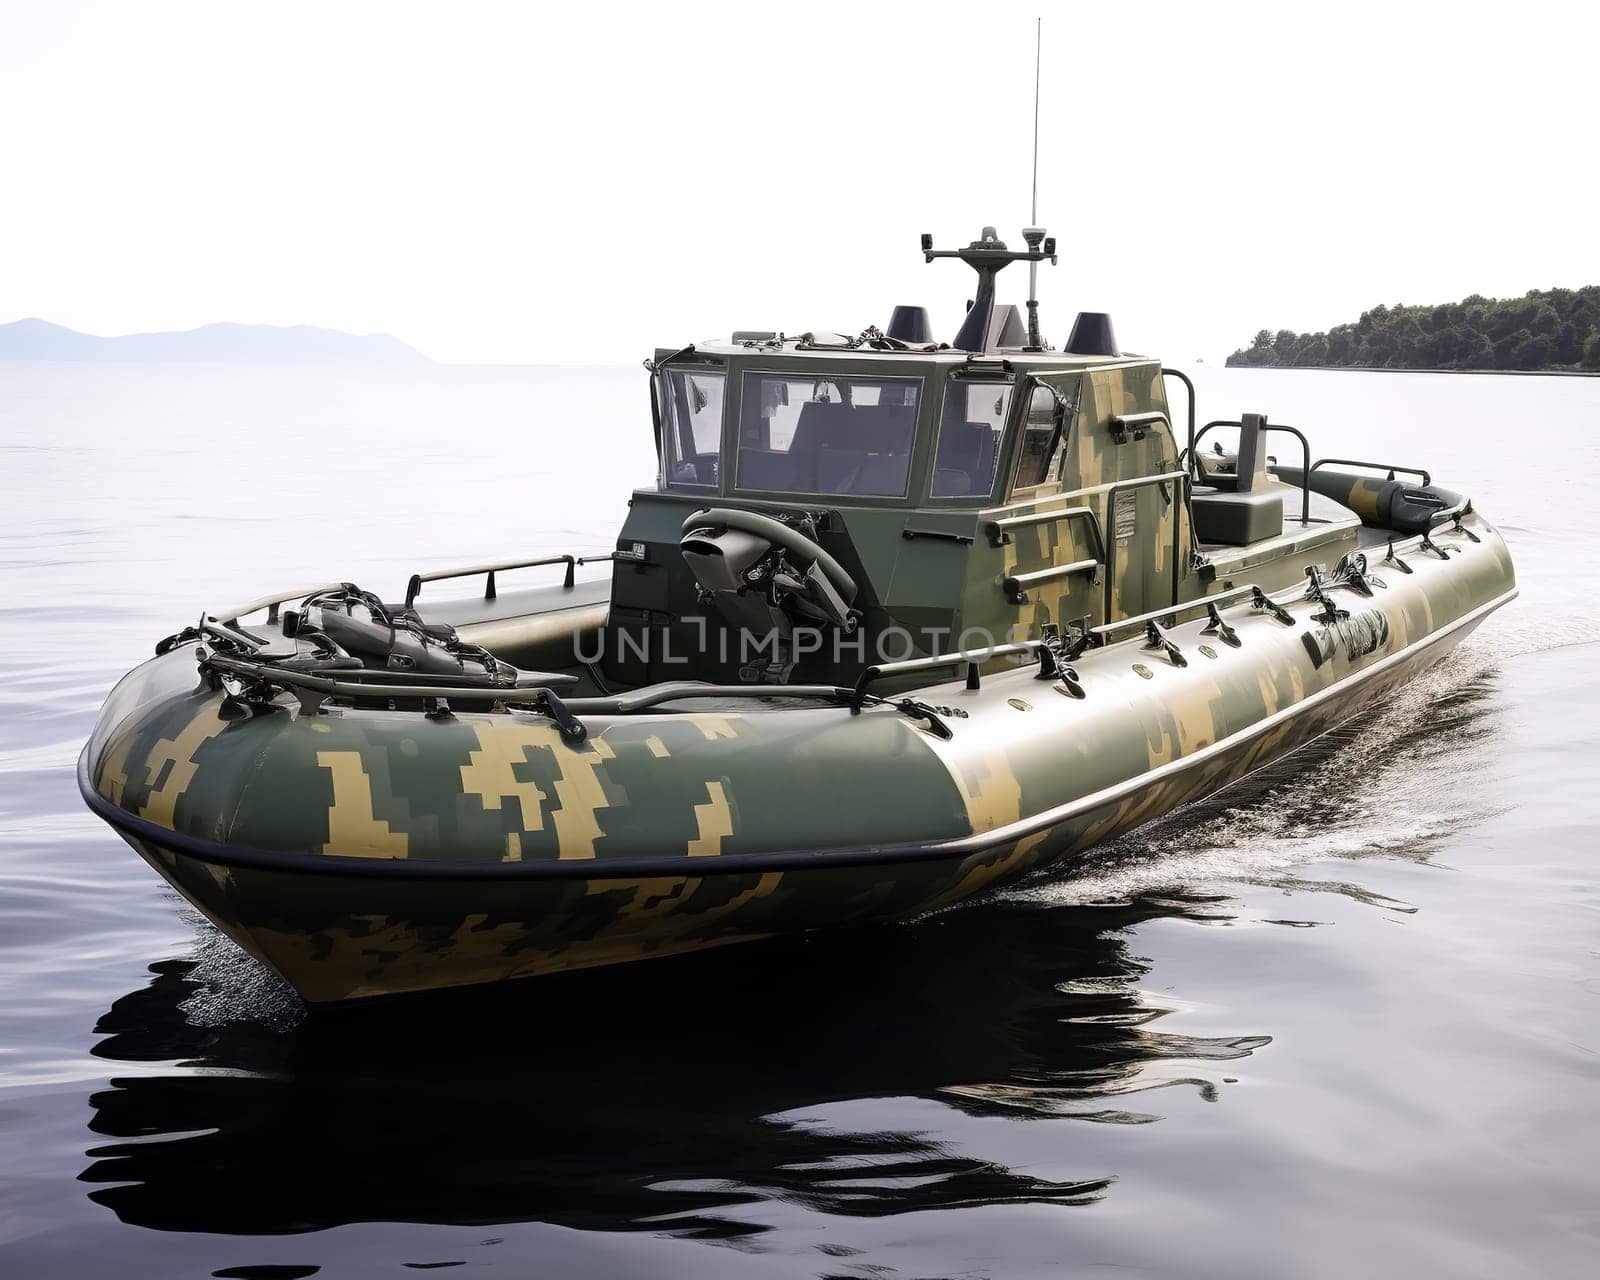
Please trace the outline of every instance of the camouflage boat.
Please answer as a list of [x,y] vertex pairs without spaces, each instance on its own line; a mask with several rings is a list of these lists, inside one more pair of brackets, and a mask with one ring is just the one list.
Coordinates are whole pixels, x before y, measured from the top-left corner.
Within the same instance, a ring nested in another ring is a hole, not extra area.
[[[337,582],[206,613],[112,691],[78,766],[85,800],[212,922],[316,1003],[523,978],[855,922],[912,917],[1052,864],[1067,874],[1083,849],[1220,788],[1380,702],[1517,594],[1507,545],[1465,497],[1435,486],[1428,471],[1345,459],[1314,460],[1302,433],[1254,413],[1197,427],[1190,380],[1152,359],[1119,353],[1107,316],[1082,313],[1060,351],[1041,342],[1035,301],[1024,312],[995,303],[996,275],[1014,261],[1054,261],[1055,244],[1031,227],[1019,251],[986,234],[965,248],[924,254],[961,259],[978,272],[976,299],[951,343],[935,342],[920,307],[855,337],[757,332],[658,353],[647,363],[659,474],[634,496],[615,548],[588,571],[571,555],[418,574],[398,601]],[[559,582],[502,592],[499,581],[516,571],[562,572]],[[435,602],[444,580],[471,581],[472,598]]]

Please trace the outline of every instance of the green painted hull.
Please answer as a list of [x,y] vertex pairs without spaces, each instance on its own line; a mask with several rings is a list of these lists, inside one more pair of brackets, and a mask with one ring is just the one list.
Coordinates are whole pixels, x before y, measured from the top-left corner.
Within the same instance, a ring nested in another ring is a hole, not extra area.
[[505,711],[429,719],[413,712],[284,710],[230,720],[220,692],[197,685],[191,651],[179,649],[130,673],[109,698],[79,767],[85,798],[179,891],[244,948],[275,968],[313,1004],[500,981],[663,955],[840,924],[915,916],[1055,862],[1237,780],[1384,699],[1516,594],[1510,557],[1497,532],[1475,514],[1435,539],[1440,555],[1401,543],[1411,574],[1375,564],[1375,593],[1332,592],[1346,618],[1324,620],[1315,601],[1288,601],[1289,624],[1243,603],[1225,610],[1239,647],[1202,634],[1203,618],[1168,629],[1187,666],[1135,639],[1088,652],[1076,665],[1086,697],[1074,698],[1033,666],[987,675],[977,691],[951,683],[922,690],[925,700],[961,709],[947,741],[892,708],[817,707],[588,717],[589,740],[569,747],[546,719]]

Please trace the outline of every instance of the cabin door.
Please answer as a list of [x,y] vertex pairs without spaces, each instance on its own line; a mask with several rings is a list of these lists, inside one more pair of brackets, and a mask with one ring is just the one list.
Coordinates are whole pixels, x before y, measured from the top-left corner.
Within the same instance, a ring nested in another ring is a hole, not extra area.
[[1085,504],[1097,511],[1106,541],[1107,561],[1102,601],[1096,612],[1105,622],[1133,616],[1173,604],[1176,581],[1179,589],[1188,569],[1190,531],[1184,508],[1184,490],[1177,472],[1177,447],[1157,366],[1153,364],[1092,371],[1086,378],[1074,460],[1068,467]]
[[1081,374],[1065,372],[1021,377],[1008,426],[1010,472],[1004,500],[1007,515],[1045,518],[1020,525],[1007,534],[1004,576],[1013,612],[1013,635],[1036,636],[1049,623],[1065,631],[1098,623],[1101,548],[1094,521],[1087,518],[1079,503],[1062,501],[1080,422]]

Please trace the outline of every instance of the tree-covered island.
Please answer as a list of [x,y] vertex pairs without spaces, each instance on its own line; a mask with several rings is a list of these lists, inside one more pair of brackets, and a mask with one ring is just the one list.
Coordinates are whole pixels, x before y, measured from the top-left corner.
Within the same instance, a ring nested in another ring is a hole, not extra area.
[[1538,371],[1600,371],[1600,285],[1574,289],[1534,290],[1516,299],[1492,299],[1474,294],[1459,302],[1434,305],[1380,305],[1362,314],[1357,322],[1314,333],[1261,330],[1248,347],[1235,351],[1225,362],[1232,367],[1272,367]]

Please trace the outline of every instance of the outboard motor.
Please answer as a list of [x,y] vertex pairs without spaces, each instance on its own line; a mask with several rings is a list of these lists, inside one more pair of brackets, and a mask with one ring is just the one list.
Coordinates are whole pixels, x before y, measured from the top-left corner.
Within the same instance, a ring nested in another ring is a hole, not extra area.
[[741,669],[741,678],[754,682],[785,682],[798,657],[792,644],[796,623],[809,622],[834,626],[849,635],[858,626],[858,614],[850,607],[857,591],[854,581],[838,562],[802,529],[758,513],[734,509],[713,509],[693,514],[685,521],[679,546],[685,562],[697,581],[701,601],[714,606],[728,624],[772,644],[774,658]]
[[792,619],[770,597],[774,547],[769,540],[744,531],[730,528],[697,527],[689,530],[680,540],[680,552],[696,580],[703,600],[714,603],[725,619],[736,628],[759,635],[775,632],[786,641],[792,633]]

